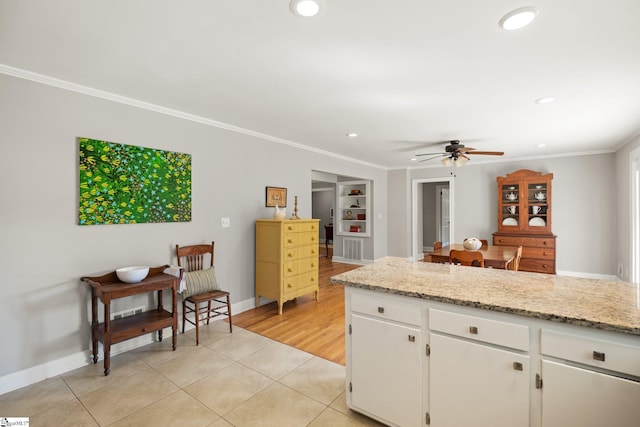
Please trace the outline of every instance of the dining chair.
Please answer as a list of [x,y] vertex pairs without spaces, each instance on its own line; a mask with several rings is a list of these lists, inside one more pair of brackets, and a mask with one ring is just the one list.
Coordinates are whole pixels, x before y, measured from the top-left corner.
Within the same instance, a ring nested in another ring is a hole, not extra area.
[[521,246],[519,246],[513,261],[512,262],[513,269],[514,271],[518,271],[519,270],[519,266],[522,255],[523,247]]
[[484,267],[484,258],[481,252],[477,251],[457,250],[450,250],[449,260],[450,264],[454,264],[466,266]]
[[[183,246],[176,245],[176,254],[179,266],[187,268],[184,274],[187,289],[182,292],[183,323],[181,328],[184,334],[186,321],[195,326],[196,332],[196,347],[199,343],[199,322],[206,320],[207,326],[211,318],[219,316],[227,316],[229,324],[229,330],[232,334],[232,323],[230,293],[220,289],[216,279],[214,267],[214,241],[210,245],[206,244]],[[193,313],[193,320],[188,317]],[[207,266],[207,259],[210,260]]]
[[[435,241],[433,244],[433,251],[438,250],[442,248],[442,242],[440,241]],[[433,261],[430,256],[428,260],[432,262],[434,262]]]

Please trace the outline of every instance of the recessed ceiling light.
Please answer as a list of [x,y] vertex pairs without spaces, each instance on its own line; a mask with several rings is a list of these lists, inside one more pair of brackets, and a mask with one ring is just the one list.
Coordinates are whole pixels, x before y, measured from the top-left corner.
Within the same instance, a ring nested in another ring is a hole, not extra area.
[[541,104],[551,103],[555,101],[555,98],[553,97],[543,97],[538,99],[536,99],[534,103]]
[[290,11],[295,15],[301,17],[312,17],[317,15],[321,10],[321,0],[291,0],[290,5]]
[[412,158],[409,160],[413,161],[417,161],[417,158]]
[[349,133],[346,135],[351,138],[355,138],[359,135],[357,133],[353,132]]
[[500,19],[499,23],[500,27],[506,30],[515,30],[520,29],[530,24],[536,17],[538,13],[538,9],[531,6],[516,9],[508,13]]
[[535,146],[539,148],[546,147],[546,144],[544,143],[540,143],[542,144],[538,144]]

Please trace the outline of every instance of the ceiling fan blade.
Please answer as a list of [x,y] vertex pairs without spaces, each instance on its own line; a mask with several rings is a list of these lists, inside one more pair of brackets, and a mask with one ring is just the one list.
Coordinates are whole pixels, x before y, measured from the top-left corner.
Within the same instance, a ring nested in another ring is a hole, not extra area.
[[473,150],[477,150],[475,148],[469,147],[463,147],[456,150],[456,151],[460,153],[466,153]]
[[441,154],[425,159],[419,161],[422,162],[423,162],[434,159],[441,157],[445,157],[447,155],[443,154]]
[[479,155],[493,155],[500,156],[504,155],[504,152],[492,151],[471,151],[466,153],[466,154]]
[[437,153],[433,152],[435,153],[426,153],[418,154],[414,155],[417,157],[419,156],[436,155],[444,155],[444,153]]

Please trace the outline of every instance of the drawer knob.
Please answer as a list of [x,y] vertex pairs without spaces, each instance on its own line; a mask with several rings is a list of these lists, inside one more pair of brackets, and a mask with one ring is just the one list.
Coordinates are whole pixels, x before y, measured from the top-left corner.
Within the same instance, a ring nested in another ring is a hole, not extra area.
[[543,245],[547,246],[545,245],[547,245],[547,241],[543,241]]
[[478,328],[474,326],[470,326],[469,328],[469,332],[472,334],[473,334],[477,335],[478,333]]
[[504,242],[503,239],[499,239],[499,242],[502,243]]
[[513,369],[517,371],[523,371],[523,366],[521,362],[513,362]]
[[383,312],[384,314],[384,307],[379,306],[378,309],[378,313],[382,314]]
[[408,335],[408,341],[411,342],[415,342],[415,336],[413,335]]
[[593,351],[593,359],[595,360],[604,362],[605,360],[605,353],[603,352]]

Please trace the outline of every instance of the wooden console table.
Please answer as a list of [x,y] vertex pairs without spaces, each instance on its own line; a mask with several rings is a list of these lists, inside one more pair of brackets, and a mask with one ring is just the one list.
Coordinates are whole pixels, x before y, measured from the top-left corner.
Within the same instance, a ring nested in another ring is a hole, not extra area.
[[[110,355],[111,345],[142,335],[158,331],[158,340],[162,342],[162,329],[168,327],[172,327],[172,338],[173,350],[176,350],[177,336],[177,306],[176,293],[180,278],[162,273],[169,265],[159,267],[150,268],[148,276],[142,281],[137,283],[125,283],[119,280],[115,271],[98,277],[82,277],[82,280],[91,285],[92,295],[92,340],[93,362],[97,364],[98,356],[98,341],[103,342],[104,354],[104,376],[108,375],[110,371]],[[157,309],[148,311],[121,319],[111,320],[110,305],[112,300],[153,291],[157,291],[158,304]],[[172,291],[172,312],[163,309],[162,300],[162,293],[165,288]],[[98,323],[98,313],[97,302],[99,298],[104,306],[104,323]]]

